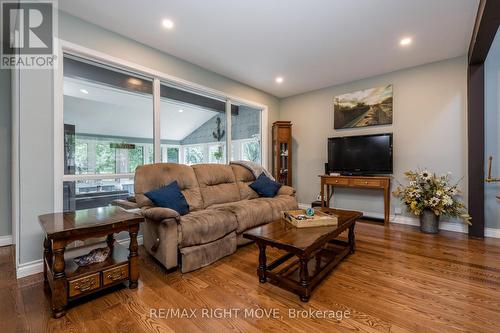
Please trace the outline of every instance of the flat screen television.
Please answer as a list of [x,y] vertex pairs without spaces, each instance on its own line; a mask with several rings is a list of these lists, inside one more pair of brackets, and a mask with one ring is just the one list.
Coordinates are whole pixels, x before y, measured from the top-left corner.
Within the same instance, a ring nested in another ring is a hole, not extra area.
[[336,137],[328,139],[328,172],[338,172],[344,175],[363,175],[392,174],[393,170],[393,137],[392,133],[356,136]]

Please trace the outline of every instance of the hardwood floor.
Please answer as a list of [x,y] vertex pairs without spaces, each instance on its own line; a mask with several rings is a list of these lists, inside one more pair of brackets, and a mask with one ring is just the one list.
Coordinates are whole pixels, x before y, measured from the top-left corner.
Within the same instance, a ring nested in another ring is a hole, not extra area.
[[[301,303],[296,295],[269,284],[259,284],[256,273],[258,251],[254,244],[239,249],[237,253],[203,269],[183,275],[178,272],[167,273],[141,249],[140,264],[141,272],[138,289],[132,290],[122,287],[96,298],[90,298],[71,308],[65,317],[56,320],[50,317],[49,299],[44,293],[41,274],[19,280],[15,279],[12,247],[0,247],[0,319],[2,332],[175,332],[219,332],[232,331],[255,332],[353,332],[498,332],[500,316],[500,239],[475,240],[459,233],[443,232],[439,235],[423,235],[414,227],[398,225],[385,226],[358,222],[356,231],[357,241],[356,253],[345,259],[313,293],[309,303]],[[349,311],[345,319],[339,320],[332,318],[289,318],[289,310]],[[150,316],[150,311],[165,309],[196,310],[197,318],[170,318]],[[240,309],[239,317],[225,318],[204,318],[201,308],[212,309]],[[279,313],[276,319],[250,318],[248,312],[257,308]]]

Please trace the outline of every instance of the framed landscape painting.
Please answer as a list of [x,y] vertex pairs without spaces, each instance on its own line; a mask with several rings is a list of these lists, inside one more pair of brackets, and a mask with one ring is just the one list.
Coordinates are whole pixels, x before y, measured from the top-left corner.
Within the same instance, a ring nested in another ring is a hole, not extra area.
[[334,97],[334,129],[341,129],[361,127],[392,124],[393,118],[393,85],[387,85],[385,86],[358,91],[341,95]]

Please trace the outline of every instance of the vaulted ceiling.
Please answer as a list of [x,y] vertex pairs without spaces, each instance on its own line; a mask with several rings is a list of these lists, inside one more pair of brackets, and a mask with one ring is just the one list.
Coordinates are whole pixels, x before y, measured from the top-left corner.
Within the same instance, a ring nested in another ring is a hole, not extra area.
[[[469,44],[479,0],[253,0],[249,1],[221,0],[84,0],[60,0],[60,8],[73,15],[233,79],[257,88],[279,97],[283,97],[435,61],[464,55]],[[175,27],[166,30],[161,24],[164,18],[171,19]],[[410,37],[413,43],[405,47],[400,46],[400,39]],[[274,82],[277,76],[284,77],[281,84]]]

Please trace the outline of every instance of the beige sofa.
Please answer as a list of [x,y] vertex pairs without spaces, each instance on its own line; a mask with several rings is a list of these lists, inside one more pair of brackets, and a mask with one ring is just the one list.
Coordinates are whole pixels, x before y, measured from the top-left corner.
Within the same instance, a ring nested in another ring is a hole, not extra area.
[[[252,173],[244,167],[236,165],[202,164],[191,166],[169,163],[138,166],[135,176],[135,199],[147,221],[142,226],[144,238],[144,245],[147,251],[168,269],[180,265],[183,273],[191,271],[210,264],[235,252],[238,246],[249,242],[241,236],[246,230],[279,219],[283,210],[296,209],[298,205],[293,187],[282,186],[275,198],[261,198],[249,186],[255,179]],[[190,207],[189,213],[181,217],[175,210],[157,207],[143,194],[176,180]]]

